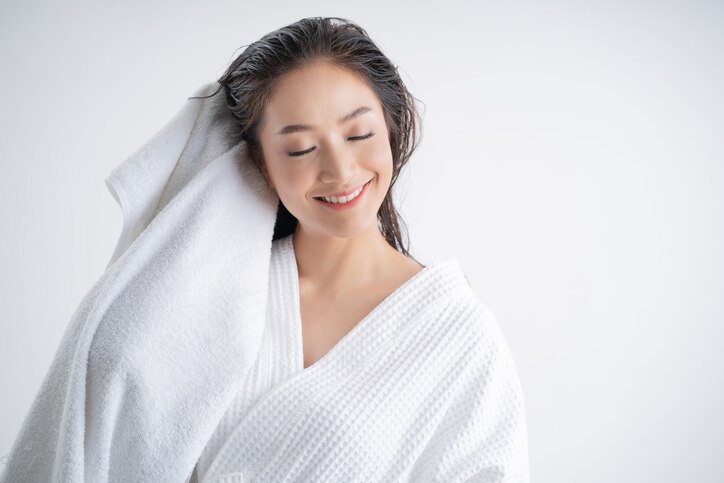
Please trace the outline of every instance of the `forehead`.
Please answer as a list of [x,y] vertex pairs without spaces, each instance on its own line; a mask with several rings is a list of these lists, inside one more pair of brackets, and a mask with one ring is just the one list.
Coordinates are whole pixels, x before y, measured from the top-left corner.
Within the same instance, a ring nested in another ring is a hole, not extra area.
[[374,113],[381,114],[381,106],[376,94],[362,78],[350,70],[324,62],[319,62],[302,67],[286,74],[278,79],[268,99],[264,112],[264,124],[270,127],[295,122],[317,125],[322,124],[335,124],[340,117],[362,105],[366,105],[372,108]]

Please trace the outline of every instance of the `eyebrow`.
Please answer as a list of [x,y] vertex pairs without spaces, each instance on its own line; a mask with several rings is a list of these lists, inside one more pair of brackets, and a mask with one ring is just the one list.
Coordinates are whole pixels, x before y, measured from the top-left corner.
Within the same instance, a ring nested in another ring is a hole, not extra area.
[[[283,128],[275,134],[280,135],[310,130],[314,127],[310,125],[295,124],[293,125],[288,125]],[[356,117],[372,110],[369,106],[361,106],[347,114],[337,121],[339,125]]]

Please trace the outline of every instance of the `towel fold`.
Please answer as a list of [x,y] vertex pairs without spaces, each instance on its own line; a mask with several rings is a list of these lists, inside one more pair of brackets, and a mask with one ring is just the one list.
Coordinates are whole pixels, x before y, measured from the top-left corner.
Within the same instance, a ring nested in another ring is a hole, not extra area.
[[[264,327],[270,255],[278,198],[248,158],[245,143],[234,133],[238,132],[221,92],[207,99],[189,99],[167,125],[111,172],[105,183],[123,211],[123,229],[105,272],[81,301],[66,328],[56,354],[16,438],[0,482],[115,481],[184,482],[191,473],[197,459],[256,358]],[[193,96],[209,95],[220,86],[214,81],[199,88]]]

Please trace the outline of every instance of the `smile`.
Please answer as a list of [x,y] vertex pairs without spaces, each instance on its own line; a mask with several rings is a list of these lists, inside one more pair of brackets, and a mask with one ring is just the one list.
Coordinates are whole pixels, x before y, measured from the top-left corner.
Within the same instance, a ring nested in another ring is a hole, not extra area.
[[341,210],[348,209],[358,204],[365,194],[372,179],[346,197],[325,197],[313,198],[326,207],[337,210]]

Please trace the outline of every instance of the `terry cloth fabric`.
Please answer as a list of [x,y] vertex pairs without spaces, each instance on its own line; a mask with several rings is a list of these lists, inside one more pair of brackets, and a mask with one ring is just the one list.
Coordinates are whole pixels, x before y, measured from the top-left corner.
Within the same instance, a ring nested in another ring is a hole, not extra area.
[[529,481],[527,435],[523,395],[514,360],[494,315],[474,294],[457,260],[451,258],[430,263],[393,292],[315,363],[304,369],[298,275],[292,235],[273,242],[270,267],[267,320],[258,357],[202,454],[197,468],[200,483],[257,482],[456,482],[523,483]]
[[[222,91],[208,99],[187,99],[179,112],[145,144],[111,172],[105,183],[124,213],[122,233],[104,273],[84,297],[67,326],[50,367],[15,440],[0,479],[2,483],[43,482],[183,482],[189,477],[196,461],[255,361],[264,329],[270,255],[278,198],[245,156],[246,143],[234,138],[235,126]],[[215,81],[199,88],[193,96],[208,95],[219,87]]]

